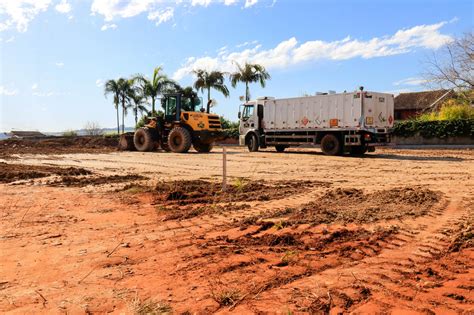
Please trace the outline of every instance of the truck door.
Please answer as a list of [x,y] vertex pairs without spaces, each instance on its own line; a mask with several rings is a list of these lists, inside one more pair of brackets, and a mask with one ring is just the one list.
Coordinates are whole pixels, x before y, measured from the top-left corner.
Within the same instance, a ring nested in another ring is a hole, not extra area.
[[258,127],[258,118],[256,114],[255,105],[256,104],[250,103],[243,105],[243,108],[240,120],[240,134],[245,135],[248,131],[257,129]]

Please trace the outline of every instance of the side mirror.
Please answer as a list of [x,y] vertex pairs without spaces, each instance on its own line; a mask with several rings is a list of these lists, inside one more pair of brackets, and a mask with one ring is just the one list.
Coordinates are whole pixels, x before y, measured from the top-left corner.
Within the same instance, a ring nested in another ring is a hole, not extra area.
[[238,119],[242,118],[241,117],[241,112],[238,112]]

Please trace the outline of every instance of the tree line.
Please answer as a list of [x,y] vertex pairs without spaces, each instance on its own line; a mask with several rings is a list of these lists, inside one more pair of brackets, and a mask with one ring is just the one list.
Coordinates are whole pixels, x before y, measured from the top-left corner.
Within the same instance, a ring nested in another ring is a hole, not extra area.
[[[198,69],[191,72],[195,78],[193,86],[181,87],[179,83],[169,78],[163,71],[162,67],[156,67],[151,78],[148,78],[141,74],[137,74],[129,78],[122,78],[108,80],[104,86],[104,96],[113,95],[113,103],[116,110],[117,129],[117,133],[120,133],[120,109],[122,116],[122,134],[124,131],[124,120],[129,110],[132,110],[135,118],[135,125],[137,125],[139,112],[142,116],[145,113],[153,116],[158,114],[156,107],[156,100],[166,93],[181,93],[187,97],[197,97],[197,92],[207,93],[207,113],[210,109],[211,99],[211,89],[215,90],[226,97],[229,97],[229,89],[225,83],[227,75],[233,89],[240,83],[245,84],[245,100],[250,101],[250,92],[249,85],[252,83],[259,83],[263,89],[266,85],[266,81],[272,78],[263,65],[246,63],[244,65],[236,64],[237,68],[235,72],[229,73],[218,71],[210,71],[203,69]],[[148,111],[147,105],[151,105],[151,110]]]

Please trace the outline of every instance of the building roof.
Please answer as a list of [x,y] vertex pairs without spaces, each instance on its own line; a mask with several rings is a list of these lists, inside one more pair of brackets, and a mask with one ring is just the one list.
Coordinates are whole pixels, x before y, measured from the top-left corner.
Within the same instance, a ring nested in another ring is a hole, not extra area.
[[10,134],[12,137],[27,138],[41,137],[45,137],[47,136],[42,133],[37,131],[11,131]]
[[[427,108],[446,94],[449,90],[435,90],[433,91],[429,91],[406,93],[401,93],[395,97],[394,102],[394,110],[422,110]],[[447,93],[449,94],[444,97],[448,97],[451,93]]]

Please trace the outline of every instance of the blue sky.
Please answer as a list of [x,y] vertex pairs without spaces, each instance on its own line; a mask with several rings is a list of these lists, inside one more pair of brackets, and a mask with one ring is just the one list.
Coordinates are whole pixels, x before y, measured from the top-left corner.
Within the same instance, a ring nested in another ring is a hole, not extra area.
[[[250,61],[264,64],[273,77],[264,90],[256,85],[251,86],[252,97],[264,95],[279,97],[287,97],[330,90],[352,90],[361,85],[372,91],[389,91],[393,93],[421,90],[423,61],[444,44],[465,32],[473,29],[473,1],[368,1],[250,0],[0,0],[0,131],[23,129],[47,131],[59,131],[82,128],[87,121],[96,121],[103,127],[115,127],[115,112],[111,98],[105,99],[102,85],[105,80],[141,73],[150,76],[155,66],[163,66],[166,73],[184,85],[190,85],[193,80],[189,73],[194,68],[214,69],[232,71],[236,62]],[[230,97],[225,98],[213,91],[211,96],[218,101],[214,111],[235,121],[240,102],[238,97],[244,94],[244,87],[240,85],[234,90],[229,83]],[[133,126],[133,118],[130,114],[126,119],[126,126]]]

